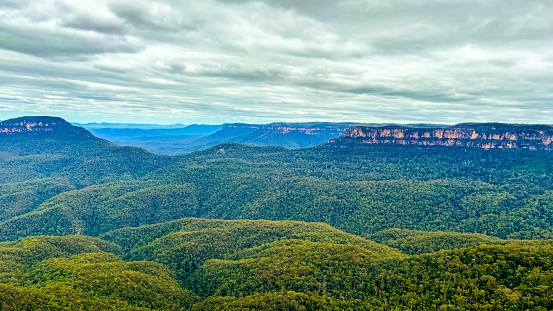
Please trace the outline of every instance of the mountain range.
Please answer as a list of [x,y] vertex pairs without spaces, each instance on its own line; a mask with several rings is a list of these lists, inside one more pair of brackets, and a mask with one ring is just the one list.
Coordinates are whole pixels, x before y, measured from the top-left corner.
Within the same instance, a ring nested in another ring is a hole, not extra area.
[[86,124],[82,125],[95,135],[121,145],[136,146],[144,148],[154,153],[171,155],[182,154],[208,148],[224,142],[244,143],[251,145],[271,145],[289,148],[298,148],[315,146],[324,143],[331,138],[340,136],[347,128],[359,124],[351,123],[317,123],[275,123],[262,125],[256,124],[193,125],[178,127],[155,127],[143,125],[128,125],[114,124],[112,128],[107,124]]
[[[134,310],[449,310],[551,309],[553,209],[553,154],[548,150],[551,127],[543,125],[464,124],[448,127],[352,126],[327,142],[306,148],[290,149],[279,146],[256,146],[228,142],[179,156],[158,155],[137,147],[122,147],[56,117],[24,117],[0,122],[0,294],[3,310],[121,309]],[[269,130],[248,125],[225,125],[212,141],[219,137],[250,137],[260,142],[336,132],[336,125],[322,126],[275,124],[266,137],[258,134]]]
[[[217,125],[162,125],[90,123],[81,125],[97,136],[111,141],[120,145],[141,147],[158,154],[174,155],[188,153],[208,148],[221,143],[230,142],[261,146],[278,146],[288,148],[300,148],[311,147],[326,143],[329,139],[338,137],[344,133],[346,129],[355,126],[385,126],[390,124],[327,123],[323,122],[309,122],[305,123],[289,123],[249,124],[237,123]],[[436,126],[427,124],[410,124],[406,127],[424,128]]]

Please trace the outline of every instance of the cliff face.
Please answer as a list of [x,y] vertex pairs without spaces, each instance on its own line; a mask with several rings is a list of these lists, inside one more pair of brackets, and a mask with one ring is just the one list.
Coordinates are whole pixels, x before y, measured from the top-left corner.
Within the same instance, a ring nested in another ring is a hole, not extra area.
[[516,149],[545,150],[553,150],[553,127],[544,125],[529,125],[486,123],[466,123],[444,128],[411,128],[398,126],[382,127],[354,127],[347,129],[341,137],[332,140],[329,142],[354,142],[370,144],[389,144],[435,146],[454,146],[471,148],[494,149]]
[[54,135],[62,137],[70,137],[89,138],[94,136],[91,133],[84,129],[73,125],[61,118],[56,117],[38,116],[32,116],[28,117],[23,117],[7,120],[0,122],[0,137],[8,137],[22,135]]
[[27,119],[23,119],[19,120],[14,120],[11,122],[0,122],[0,133],[12,133],[35,132],[51,132],[57,126],[66,122],[62,120],[55,120]]

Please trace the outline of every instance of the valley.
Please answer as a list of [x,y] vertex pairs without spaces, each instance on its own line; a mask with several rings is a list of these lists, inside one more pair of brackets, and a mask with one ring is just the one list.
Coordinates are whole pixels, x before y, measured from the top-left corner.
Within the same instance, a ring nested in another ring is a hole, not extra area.
[[[270,135],[258,135],[261,130],[232,124],[206,136],[255,137],[262,147],[227,141],[195,152],[172,156],[155,154],[138,147],[122,147],[60,119],[49,117],[26,117],[0,122],[0,293],[4,310],[44,309],[61,310],[69,306],[102,310],[111,306],[131,310],[413,310],[551,309],[553,209],[553,156],[549,150],[551,127],[501,124],[463,124],[446,128],[383,126],[345,126],[336,132],[337,125],[273,126]],[[307,146],[287,145],[289,134],[316,137],[323,142]],[[279,140],[281,146],[269,146]]]

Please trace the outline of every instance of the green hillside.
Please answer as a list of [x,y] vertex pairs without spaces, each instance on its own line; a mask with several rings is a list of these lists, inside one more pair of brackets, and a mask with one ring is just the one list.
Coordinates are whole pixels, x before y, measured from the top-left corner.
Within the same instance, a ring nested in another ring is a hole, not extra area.
[[12,242],[0,243],[0,293],[2,310],[110,310],[114,308],[129,310],[179,310],[191,305],[194,298],[190,293],[182,290],[170,276],[170,272],[161,265],[151,262],[125,262],[113,253],[120,253],[120,247],[96,238],[76,236],[56,237],[36,236]]
[[110,241],[122,246],[126,253],[125,258],[129,260],[148,260],[162,263],[177,272],[177,279],[185,283],[192,273],[210,259],[237,259],[251,257],[253,249],[255,254],[261,252],[259,248],[274,242],[281,241],[295,240],[309,242],[319,242],[354,245],[363,248],[367,255],[375,258],[400,257],[405,256],[394,249],[333,228],[328,225],[320,223],[309,223],[290,221],[280,221],[276,222],[261,220],[211,220],[190,218],[165,223],[135,228],[125,228],[109,232],[100,236],[105,240]]
[[399,253],[394,249],[336,229],[324,223],[312,223],[293,221],[240,220],[213,220],[194,218],[186,218],[169,222],[133,228],[125,228],[111,231],[101,235],[102,239],[110,241],[122,246],[125,251],[135,252],[145,247],[159,239],[177,234],[186,235],[186,240],[192,239],[195,246],[201,246],[200,239],[205,238],[212,240],[204,246],[213,247],[212,243],[220,243],[224,244],[230,241],[235,244],[231,249],[224,250],[223,253],[228,255],[243,249],[282,239],[300,239],[315,242],[328,242],[340,244],[353,244],[370,250],[380,257],[394,256]]
[[[237,309],[264,310],[268,308],[319,310],[420,310],[425,309],[480,310],[484,308],[495,309],[506,306],[512,309],[533,307],[537,310],[551,308],[551,301],[547,293],[551,285],[553,269],[550,258],[553,254],[551,241],[508,241],[482,235],[447,233],[447,239],[458,242],[448,244],[434,241],[433,247],[463,247],[459,249],[407,257],[394,250],[339,231],[323,224],[290,222],[205,220],[201,219],[184,219],[163,224],[121,229],[104,234],[102,238],[119,243],[127,254],[127,260],[150,260],[162,263],[174,272],[182,287],[193,292],[200,297],[193,310],[216,310]],[[442,236],[438,233],[391,230],[377,234],[382,238],[394,239],[415,236]],[[470,246],[476,238],[480,239],[477,244],[491,243],[504,245],[490,245]]]
[[394,228],[366,235],[367,239],[390,246],[399,250],[404,253],[413,255],[427,253],[433,253],[442,250],[451,250],[478,246],[483,245],[507,245],[530,246],[540,245],[544,243],[548,243],[549,240],[528,240],[502,239],[481,234],[475,234],[451,232],[429,232],[401,229]]
[[[258,310],[264,310],[255,300],[268,300],[278,294],[282,296],[268,305],[277,305],[281,301],[286,304],[297,293],[309,293],[310,299],[298,299],[309,310],[338,309],[367,310],[547,310],[553,308],[551,295],[552,273],[551,259],[553,249],[550,245],[537,248],[517,246],[484,246],[411,257],[406,259],[391,259],[375,260],[356,247],[303,242],[298,245],[290,244],[275,245],[266,257],[232,261],[210,260],[195,275],[194,281],[187,285],[203,297],[209,296],[202,304],[206,309],[222,309],[226,307],[245,306]],[[316,304],[325,301],[322,306]]]
[[[551,260],[553,253],[552,241],[532,241],[511,245],[483,245],[420,255],[407,256],[392,248],[340,231],[321,223],[210,220],[189,218],[160,224],[114,230],[102,236],[110,241],[84,236],[38,236],[0,243],[0,293],[2,310],[149,310],[425,310],[500,310],[547,310],[553,307],[551,293],[553,270]],[[434,235],[431,232],[389,232],[379,235],[389,237]],[[482,235],[481,239],[495,240]]]
[[0,236],[7,240],[23,236],[42,234],[60,235],[65,234],[81,234],[94,235],[118,228],[137,226],[167,221],[177,218],[195,215],[197,206],[195,197],[186,185],[158,185],[154,182],[120,182],[88,187],[80,190],[68,191],[52,198],[41,205],[32,212],[5,222],[1,225]]

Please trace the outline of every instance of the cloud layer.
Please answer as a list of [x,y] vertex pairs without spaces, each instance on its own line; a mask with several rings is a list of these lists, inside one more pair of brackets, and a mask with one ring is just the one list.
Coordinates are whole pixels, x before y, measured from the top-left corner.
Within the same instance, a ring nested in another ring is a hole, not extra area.
[[33,114],[58,115],[77,122],[97,121],[167,123],[198,123],[298,121],[420,122],[451,123],[470,121],[494,121],[528,123],[553,123],[553,6],[550,1],[486,0],[346,0],[340,1],[318,0],[215,1],[73,0],[5,0],[0,2],[0,119]]

